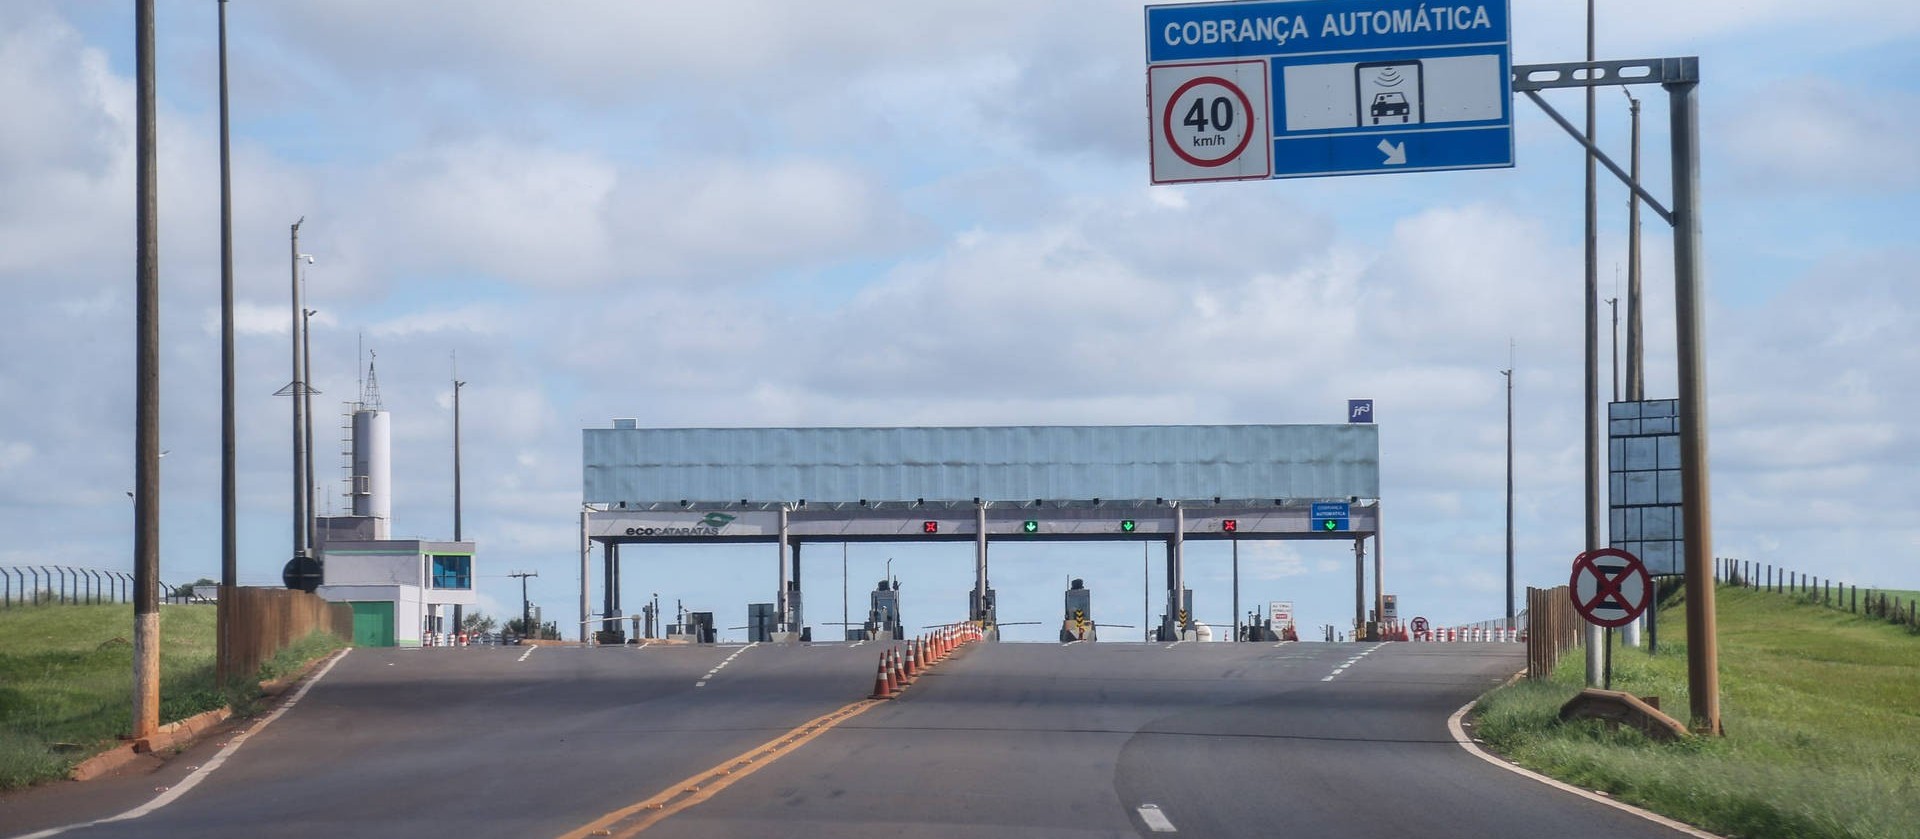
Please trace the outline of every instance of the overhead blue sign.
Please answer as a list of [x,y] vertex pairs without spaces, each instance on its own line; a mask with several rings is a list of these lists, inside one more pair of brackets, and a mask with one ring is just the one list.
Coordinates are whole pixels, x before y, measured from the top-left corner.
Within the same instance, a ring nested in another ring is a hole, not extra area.
[[1317,532],[1336,532],[1349,530],[1350,506],[1349,502],[1316,502],[1311,505],[1311,529]]
[[1276,2],[1217,2],[1146,7],[1146,42],[1153,183],[1164,183],[1504,167],[1513,166],[1508,3],[1504,1],[1434,4],[1396,0],[1283,0]]
[[1348,399],[1348,420],[1350,424],[1374,422],[1373,399]]

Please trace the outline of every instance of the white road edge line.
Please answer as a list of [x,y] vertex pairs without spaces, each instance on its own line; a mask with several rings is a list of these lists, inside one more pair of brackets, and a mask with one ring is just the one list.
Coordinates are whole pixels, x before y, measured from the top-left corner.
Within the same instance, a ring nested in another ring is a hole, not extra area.
[[42,839],[72,830],[139,818],[167,806],[195,787],[220,766],[248,740],[297,705],[310,689],[354,648],[350,647],[344,649],[309,679],[283,704],[256,724],[234,736],[214,757],[145,804],[116,815],[92,821],[51,828],[19,836],[14,839]]
[[1150,830],[1157,833],[1168,833],[1177,832],[1174,826],[1157,805],[1149,803],[1142,805],[1136,809],[1143,821]]
[[1637,816],[1696,839],[1726,839],[1717,835],[1652,812],[1546,776],[1509,762],[1480,748],[1465,732],[1461,723],[1464,717],[1478,702],[1477,697],[1453,713],[1446,722],[1454,739],[1463,749],[1493,765],[1569,793]]

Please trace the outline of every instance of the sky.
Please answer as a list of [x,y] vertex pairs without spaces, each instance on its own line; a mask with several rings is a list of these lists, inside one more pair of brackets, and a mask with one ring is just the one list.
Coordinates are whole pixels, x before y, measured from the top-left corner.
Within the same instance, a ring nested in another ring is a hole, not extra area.
[[[316,260],[308,275],[323,512],[341,509],[344,469],[333,440],[368,349],[394,426],[394,535],[445,539],[452,531],[452,377],[462,388],[464,532],[475,541],[482,609],[517,612],[519,570],[547,620],[575,621],[582,429],[632,416],[648,427],[1340,423],[1350,396],[1376,399],[1381,438],[1386,583],[1406,615],[1446,624],[1500,616],[1504,583],[1505,368],[1514,365],[1515,555],[1521,585],[1561,585],[1581,545],[1582,159],[1577,145],[1528,102],[1517,101],[1514,169],[1169,186],[1149,184],[1142,5],[1114,0],[926,2],[249,2],[229,2],[242,583],[275,585],[292,544],[289,403],[289,224]],[[1699,55],[1713,552],[1865,585],[1920,589],[1920,440],[1911,423],[1920,371],[1920,6],[1875,0],[1602,1],[1596,35],[1602,59]],[[0,564],[131,568],[133,404],[133,4],[9,0],[0,14],[0,482]],[[163,580],[219,577],[219,228],[216,3],[160,1],[158,18]],[[997,546],[991,576],[1013,639],[1051,639],[1068,577],[1086,578],[1101,622],[1141,624],[1141,546],[1106,543]],[[628,549],[624,597],[630,609],[654,592],[737,627],[775,588],[773,546]],[[1304,628],[1351,617],[1353,556],[1334,543],[1258,543],[1240,546],[1241,610],[1292,599]],[[851,545],[845,552],[854,618],[890,560],[909,624],[964,619],[971,546]],[[1652,212],[1643,215],[1648,396],[1675,396],[1671,236]],[[1579,4],[1514,0],[1513,62],[1577,61],[1585,48]],[[1190,546],[1186,568],[1202,621],[1232,621],[1229,546]],[[1627,192],[1601,173],[1600,296],[1624,296]],[[842,606],[834,546],[809,546],[802,576],[808,622],[827,638]],[[1642,86],[1647,188],[1669,196],[1665,96]],[[1627,157],[1628,98],[1600,90],[1598,136],[1610,155]],[[1577,116],[1581,94],[1558,90],[1548,100]]]

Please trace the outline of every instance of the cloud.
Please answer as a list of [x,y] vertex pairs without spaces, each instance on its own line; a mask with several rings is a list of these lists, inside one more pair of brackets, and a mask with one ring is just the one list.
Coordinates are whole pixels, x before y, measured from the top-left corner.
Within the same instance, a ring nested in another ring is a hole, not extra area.
[[1868,87],[1819,77],[1802,77],[1768,88],[1733,110],[1724,139],[1745,179],[1756,185],[1776,185],[1798,190],[1815,189],[1882,193],[1907,190],[1920,183],[1920,95],[1870,82]]

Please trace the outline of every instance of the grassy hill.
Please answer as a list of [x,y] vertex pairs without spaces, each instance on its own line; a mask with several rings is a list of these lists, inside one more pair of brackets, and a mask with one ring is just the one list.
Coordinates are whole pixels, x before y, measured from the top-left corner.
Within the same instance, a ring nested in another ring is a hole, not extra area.
[[[1492,694],[1479,706],[1478,734],[1497,750],[1526,766],[1716,832],[1749,837],[1914,837],[1920,821],[1920,634],[1886,622],[1802,603],[1786,595],[1723,587],[1717,591],[1724,736],[1669,745],[1655,744],[1633,730],[1610,731],[1598,722],[1558,723],[1557,708],[1581,688],[1585,661],[1578,654],[1566,658],[1550,682],[1517,684]],[[1615,649],[1614,688],[1659,697],[1663,708],[1684,721],[1687,707],[1684,601],[1677,595],[1662,605],[1659,655],[1632,648]]]
[[[106,748],[116,736],[131,730],[132,606],[118,605],[44,605],[0,609],[0,791],[66,775],[73,764]],[[216,609],[211,605],[165,605],[161,610],[161,720],[173,721],[235,701],[242,710],[258,693],[246,688],[229,697],[215,685]],[[262,669],[264,674],[277,674],[339,644],[329,636],[316,636],[287,649]]]

